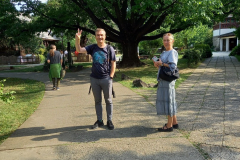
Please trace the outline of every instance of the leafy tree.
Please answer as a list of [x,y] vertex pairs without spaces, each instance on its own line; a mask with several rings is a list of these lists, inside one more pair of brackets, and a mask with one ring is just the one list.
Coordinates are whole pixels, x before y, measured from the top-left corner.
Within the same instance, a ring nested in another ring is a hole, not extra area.
[[[139,66],[140,62],[138,58],[137,49],[139,42],[147,40],[152,40],[160,38],[166,32],[176,33],[196,25],[201,22],[203,24],[209,23],[217,15],[226,13],[230,13],[240,5],[234,0],[153,0],[149,1],[137,0],[62,0],[49,0],[47,4],[43,4],[36,0],[16,0],[16,2],[24,1],[25,5],[21,8],[24,13],[33,13],[37,18],[34,24],[43,30],[49,28],[53,29],[54,31],[58,31],[68,29],[69,33],[72,29],[71,33],[73,37],[78,27],[86,33],[95,34],[94,32],[96,28],[105,28],[107,35],[107,40],[113,42],[121,44],[123,51],[123,58],[120,65],[125,66]],[[155,35],[147,35],[153,31],[157,31]]]
[[237,38],[240,39],[240,27],[238,27],[235,32],[234,32]]
[[[141,41],[139,44],[140,55],[143,51],[143,54],[155,54],[158,49],[159,48],[163,45],[162,40],[161,38],[158,39],[146,41]],[[157,31],[155,31],[152,33],[148,34],[148,36],[154,35],[157,33],[154,33]]]
[[37,51],[41,45],[42,40],[37,37],[35,33],[36,33],[36,27],[30,22],[32,17],[32,16],[27,13],[20,13],[20,12],[16,10],[15,5],[8,0],[2,0],[0,3],[0,48],[4,50],[10,49],[15,50],[16,45],[17,47],[18,45],[20,49],[23,48],[27,51],[25,52],[37,53]]
[[[210,28],[206,25],[205,25],[199,24],[201,25],[195,26],[192,28],[182,31],[178,33],[174,34],[174,40],[175,38],[174,46],[177,47],[187,47],[194,46],[196,44],[209,44],[207,45],[212,46],[212,36],[213,36],[212,32],[212,28]],[[185,46],[184,41],[186,38],[187,40],[187,46]]]
[[13,4],[6,0],[4,0],[0,2],[0,47],[3,51],[4,50],[8,48],[13,48],[15,42],[10,34],[11,30],[10,28],[12,28],[17,22],[17,16],[19,15],[15,8]]

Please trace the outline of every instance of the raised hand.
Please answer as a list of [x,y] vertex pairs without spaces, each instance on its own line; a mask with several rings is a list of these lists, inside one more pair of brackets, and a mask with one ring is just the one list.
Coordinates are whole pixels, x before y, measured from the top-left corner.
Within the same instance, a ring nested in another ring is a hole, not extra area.
[[76,33],[75,38],[76,39],[80,40],[81,35],[82,31],[81,29],[80,32],[78,27],[78,32]]

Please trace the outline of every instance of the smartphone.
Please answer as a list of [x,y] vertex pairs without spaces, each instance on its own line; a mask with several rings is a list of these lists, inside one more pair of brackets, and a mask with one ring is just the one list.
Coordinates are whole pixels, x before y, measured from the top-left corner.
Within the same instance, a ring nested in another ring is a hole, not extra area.
[[155,62],[159,60],[155,55],[152,59],[152,60],[156,61]]

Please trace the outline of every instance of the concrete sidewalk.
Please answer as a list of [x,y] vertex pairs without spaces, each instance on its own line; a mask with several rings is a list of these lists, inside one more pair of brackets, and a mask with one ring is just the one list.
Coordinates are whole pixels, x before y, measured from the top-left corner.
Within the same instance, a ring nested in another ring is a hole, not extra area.
[[[114,88],[118,98],[113,99],[114,109],[113,122],[116,128],[112,131],[108,130],[106,126],[95,130],[88,129],[96,120],[93,96],[88,94],[89,84],[89,77],[90,69],[75,73],[67,73],[65,78],[61,83],[61,91],[51,91],[51,84],[48,79],[47,73],[0,73],[0,77],[14,77],[34,79],[42,81],[46,84],[46,91],[43,100],[34,114],[0,146],[0,159],[9,160],[17,159],[22,160],[38,160],[47,159],[51,160],[94,159],[152,159],[201,160],[206,158],[213,159],[240,159],[240,120],[239,116],[240,112],[240,64],[234,57],[222,56],[215,56],[205,61],[177,90],[178,114],[177,113],[180,129],[170,133],[160,133],[155,130],[166,122],[166,116],[157,117],[155,109],[155,103],[156,93],[152,91],[148,93],[150,99],[149,103],[141,96],[118,83],[114,83]],[[104,106],[103,113],[104,121],[106,124],[106,115]]]

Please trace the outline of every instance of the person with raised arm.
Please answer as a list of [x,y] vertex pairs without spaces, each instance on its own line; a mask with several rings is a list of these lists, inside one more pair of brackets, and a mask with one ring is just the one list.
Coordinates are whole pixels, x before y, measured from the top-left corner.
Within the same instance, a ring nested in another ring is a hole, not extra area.
[[91,55],[93,60],[92,67],[92,71],[90,75],[90,81],[94,98],[95,102],[95,107],[97,118],[97,120],[92,127],[92,129],[96,129],[96,128],[104,126],[104,124],[102,116],[102,91],[103,93],[106,105],[107,117],[107,125],[108,129],[113,130],[114,126],[112,120],[113,113],[112,92],[112,80],[115,72],[116,64],[116,59],[115,52],[112,46],[106,44],[105,40],[106,38],[106,33],[104,29],[98,28],[97,28],[95,32],[95,36],[97,43],[98,44],[94,44],[83,47],[80,46],[80,41],[82,30],[78,31],[75,36],[75,43],[76,51],[79,53],[86,53]]

